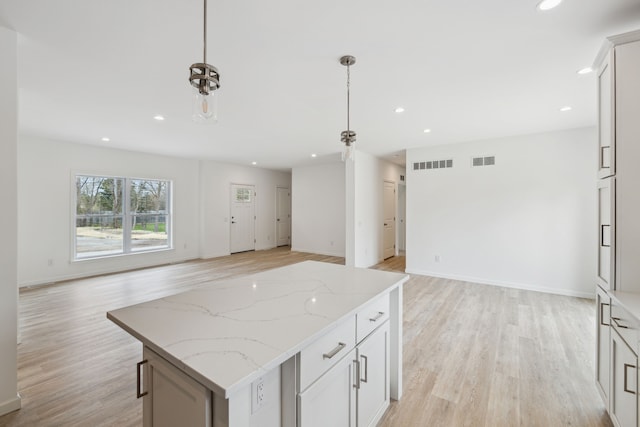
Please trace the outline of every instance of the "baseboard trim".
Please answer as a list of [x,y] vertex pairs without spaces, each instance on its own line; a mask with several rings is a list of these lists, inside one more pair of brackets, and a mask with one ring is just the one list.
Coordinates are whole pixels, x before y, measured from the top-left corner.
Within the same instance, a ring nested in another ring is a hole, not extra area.
[[9,413],[20,409],[21,407],[21,398],[20,394],[17,394],[16,398],[10,400],[2,403],[0,403],[0,416],[4,415]]
[[535,285],[518,283],[492,280],[453,274],[445,274],[417,269],[406,268],[405,273],[462,281],[473,283],[495,286],[546,293],[580,298],[595,299],[595,292],[582,292],[573,290],[565,289],[549,288]]
[[291,247],[291,251],[298,252],[310,253],[313,254],[331,256],[340,257],[344,258],[345,254],[344,253],[334,252],[333,253],[328,251],[326,252],[322,252],[320,251],[301,248],[295,247]]

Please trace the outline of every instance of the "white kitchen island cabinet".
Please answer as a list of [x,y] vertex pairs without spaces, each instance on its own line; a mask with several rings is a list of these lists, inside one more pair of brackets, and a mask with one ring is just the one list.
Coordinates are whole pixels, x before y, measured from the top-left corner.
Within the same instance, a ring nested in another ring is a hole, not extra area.
[[[107,317],[145,344],[143,360],[139,366],[138,395],[144,395],[144,426],[175,425],[176,418],[184,425],[227,427],[282,427],[325,425],[367,426],[376,424],[389,405],[389,399],[400,399],[402,392],[402,287],[408,275],[309,261],[240,278],[212,283],[191,291],[108,312]],[[338,399],[335,404],[326,407],[327,399]],[[344,424],[333,424],[337,418],[346,420]]]

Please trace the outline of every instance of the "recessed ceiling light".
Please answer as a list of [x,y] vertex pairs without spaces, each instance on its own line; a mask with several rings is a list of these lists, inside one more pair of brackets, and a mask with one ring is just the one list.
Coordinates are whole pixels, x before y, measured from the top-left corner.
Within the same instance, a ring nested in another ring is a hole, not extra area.
[[587,74],[592,72],[594,70],[590,67],[586,67],[581,69],[580,70],[576,72],[581,75]]
[[110,140],[110,138],[106,137],[104,137],[100,139],[104,142],[109,142]]
[[397,107],[395,110],[396,113],[401,113],[405,111],[406,110],[402,107]]
[[430,133],[431,131],[431,129],[424,129],[424,131],[422,132],[426,133]]
[[572,110],[572,107],[568,106],[564,106],[560,108],[560,111],[564,112]]
[[538,10],[542,11],[546,11],[554,8],[558,6],[562,1],[563,0],[543,0],[538,3],[537,8]]
[[257,163],[258,162],[254,161],[253,160],[252,165],[257,165]]
[[314,154],[311,154],[312,159],[313,158],[317,157],[317,154],[313,153]]
[[159,121],[163,121],[165,120],[164,116],[160,115],[157,115],[153,117],[155,120]]

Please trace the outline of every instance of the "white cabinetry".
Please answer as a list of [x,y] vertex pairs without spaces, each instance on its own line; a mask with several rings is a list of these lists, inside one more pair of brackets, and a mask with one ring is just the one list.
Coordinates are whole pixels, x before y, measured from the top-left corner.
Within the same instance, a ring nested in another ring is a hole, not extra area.
[[638,326],[637,322],[631,314],[612,300],[611,307],[611,351],[610,355],[611,369],[611,381],[609,411],[611,418],[618,427],[638,427],[637,375],[638,376],[637,366]]
[[607,290],[611,290],[615,289],[614,265],[615,255],[615,225],[614,221],[615,217],[615,177],[609,177],[598,181],[598,255],[597,278],[598,285]]
[[[212,426],[212,393],[205,387],[186,375],[145,346],[143,352],[144,361],[138,365],[138,397],[143,397],[143,426],[148,427],[173,427],[181,425],[188,426]],[[140,373],[140,369],[146,364],[144,379],[144,391],[141,391],[142,387]]]
[[[344,321],[317,341],[301,351],[298,358],[299,393],[298,398],[298,427],[340,426],[367,427],[376,425],[388,407],[390,400],[390,346],[389,295],[384,295],[366,306],[355,315]],[[358,338],[354,349],[354,337]]]
[[619,427],[632,427],[637,426],[637,406],[636,389],[637,375],[636,371],[637,359],[636,355],[622,339],[617,332],[612,331],[611,338],[611,345],[612,377],[613,381],[609,413],[615,425]]
[[357,356],[360,381],[356,381],[357,407],[357,425],[360,427],[375,426],[382,417],[389,404],[389,321],[382,326],[360,344],[357,349]]
[[610,383],[610,338],[611,334],[610,329],[610,298],[608,294],[598,286],[597,288],[596,302],[597,310],[596,347],[596,385],[608,410],[609,405]]
[[356,427],[356,396],[354,386],[355,372],[353,360],[357,351],[351,350],[344,358],[303,392],[298,395],[299,426],[310,427],[323,427],[327,426],[344,427]]
[[599,65],[598,72],[598,103],[599,133],[598,140],[599,144],[598,157],[598,177],[601,179],[615,174],[615,131],[614,133],[615,103],[614,69],[615,63],[613,60],[613,48],[605,53],[607,54]]
[[638,377],[637,358],[638,336],[632,316],[614,302],[640,293],[640,199],[640,192],[637,188],[640,178],[640,91],[640,30],[608,38],[601,50],[595,64],[598,70],[598,111],[599,123],[598,146],[598,225],[597,306],[596,383],[611,417],[617,427],[638,426],[638,399],[636,386]]

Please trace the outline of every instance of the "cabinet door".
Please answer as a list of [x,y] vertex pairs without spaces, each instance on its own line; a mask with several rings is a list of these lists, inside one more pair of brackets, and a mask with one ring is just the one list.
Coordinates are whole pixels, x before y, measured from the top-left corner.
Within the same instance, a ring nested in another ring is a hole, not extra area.
[[610,368],[610,297],[597,285],[596,304],[597,311],[596,316],[597,321],[596,330],[596,384],[607,409],[609,408]]
[[639,220],[640,212],[640,192],[637,187],[640,180],[640,169],[637,164],[640,159],[640,79],[640,41],[618,45],[615,49],[616,123],[616,239],[615,245],[616,279],[616,290],[636,293],[640,292],[640,234]]
[[203,426],[212,426],[212,399],[211,392],[202,385],[179,370],[152,351],[145,347],[143,352],[145,361],[147,359],[145,380],[147,393],[143,399],[143,426],[148,427]]
[[356,354],[354,349],[303,392],[298,395],[298,407],[299,427],[355,427],[356,417],[356,404],[354,359]]
[[615,174],[615,128],[614,123],[615,119],[614,78],[615,75],[613,70],[614,64],[613,58],[614,52],[613,49],[600,66],[598,76],[598,113],[599,131],[598,178],[604,178]]
[[357,358],[359,362],[359,372],[360,380],[355,383],[359,385],[357,389],[357,427],[375,426],[389,406],[389,393],[390,389],[389,376],[389,322],[387,321],[357,347]]
[[620,427],[637,427],[637,358],[635,354],[622,339],[616,331],[612,327],[611,332],[611,345],[612,379],[611,396],[609,412],[614,423]]
[[614,265],[615,251],[615,177],[610,177],[598,181],[598,258],[597,277],[598,285],[607,290],[616,290],[614,274],[615,269]]

